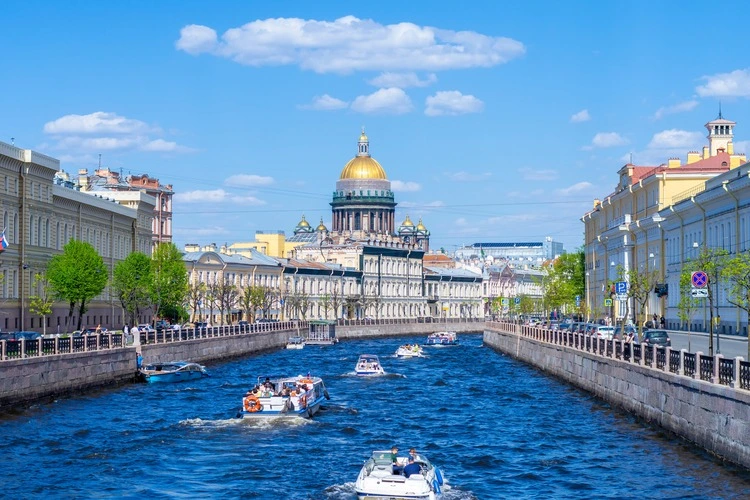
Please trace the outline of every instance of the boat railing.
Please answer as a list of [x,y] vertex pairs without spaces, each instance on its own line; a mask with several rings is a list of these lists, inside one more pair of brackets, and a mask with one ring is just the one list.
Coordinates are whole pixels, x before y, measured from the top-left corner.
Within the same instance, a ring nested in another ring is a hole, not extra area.
[[684,349],[677,350],[667,347],[643,345],[625,340],[613,340],[595,337],[582,333],[548,329],[541,327],[521,325],[511,322],[487,322],[487,328],[509,334],[514,334],[540,342],[563,346],[580,351],[585,351],[595,356],[611,358],[652,370],[671,373],[680,376],[697,379],[714,384],[750,391],[750,361],[745,361],[743,357],[727,358],[720,354],[712,356],[700,352],[692,353]]

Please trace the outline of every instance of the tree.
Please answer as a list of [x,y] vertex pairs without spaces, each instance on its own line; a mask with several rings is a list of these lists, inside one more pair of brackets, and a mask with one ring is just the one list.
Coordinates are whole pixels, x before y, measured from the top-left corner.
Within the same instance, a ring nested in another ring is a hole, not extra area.
[[[728,287],[728,302],[745,311],[750,319],[750,252],[739,253],[733,258],[728,260],[725,267],[720,275],[727,281]],[[748,343],[748,359],[750,359],[750,343]]]
[[339,290],[339,283],[335,283],[331,295],[331,306],[333,311],[333,315],[336,320],[340,317],[341,313],[341,309],[344,302],[343,294]]
[[[692,271],[702,271],[706,273],[708,280],[707,288],[709,308],[709,356],[714,356],[714,301],[718,292],[718,288],[722,274],[726,266],[729,259],[727,250],[719,248],[702,247],[696,259],[689,261],[691,267],[695,267]],[[718,319],[718,302],[716,305]]]
[[164,308],[177,309],[184,303],[188,288],[187,271],[181,253],[173,243],[159,243],[153,251],[151,262],[151,268],[153,277],[150,292],[154,313],[154,317],[158,317]]
[[321,299],[320,302],[323,308],[324,312],[325,319],[328,319],[329,312],[331,309],[331,297],[329,294],[325,294]]
[[207,317],[207,322],[212,324],[214,317],[213,319],[214,311],[218,310],[219,296],[218,283],[210,283],[206,285],[205,297],[205,301],[208,306],[209,310]]
[[568,310],[575,307],[576,297],[583,297],[585,293],[585,258],[583,250],[561,255],[546,267],[547,274],[542,280],[542,287],[544,291],[543,302],[546,309],[556,309]]
[[188,284],[187,297],[188,308],[192,311],[192,321],[195,322],[199,311],[205,297],[206,289],[206,284],[202,282]]
[[252,299],[253,287],[246,287],[242,289],[242,292],[239,297],[239,306],[242,310],[247,321],[252,322],[253,320],[254,310],[253,303]]
[[136,325],[142,311],[150,307],[151,303],[150,288],[153,278],[151,272],[151,261],[148,256],[140,252],[133,252],[122,261],[117,264],[114,271],[113,284],[114,291],[120,302],[128,318],[128,324]]
[[71,240],[63,247],[63,253],[53,256],[48,265],[46,274],[56,298],[69,302],[69,325],[74,310],[77,305],[79,314],[77,328],[81,329],[83,315],[87,310],[87,302],[102,293],[107,283],[107,269],[101,257],[90,243],[75,240]]
[[[637,327],[639,338],[642,336],[642,329],[646,320],[645,315],[645,306],[659,278],[659,274],[657,270],[645,271],[642,269],[631,268],[626,272],[622,266],[618,266],[618,278],[628,283],[627,297],[632,298],[638,309],[633,313],[637,315]],[[626,316],[629,316],[629,310]]]
[[520,313],[527,316],[534,312],[535,312],[536,306],[533,299],[527,295],[520,295],[520,301],[518,305],[518,309]]
[[691,277],[693,271],[683,268],[680,277],[679,285],[680,299],[677,306],[679,320],[687,324],[688,338],[688,351],[691,351],[690,332],[691,326],[690,321],[700,305],[700,299],[692,297],[691,292],[692,288]]
[[251,286],[250,288],[251,290],[250,303],[252,310],[253,315],[253,319],[255,319],[257,311],[261,308],[261,317],[263,312],[262,308],[265,301],[265,291],[264,287],[260,286]]
[[221,315],[220,324],[224,326],[225,314],[227,310],[231,316],[231,311],[237,304],[239,294],[234,284],[230,283],[229,279],[225,278],[220,280],[216,287],[216,292],[219,309]]
[[37,294],[30,296],[29,310],[34,314],[42,316],[43,332],[46,336],[46,317],[52,313],[52,306],[54,302],[53,297],[53,291],[48,279],[44,273],[36,273],[31,287],[37,289]]
[[260,306],[264,318],[268,318],[270,312],[273,307],[277,302],[278,294],[277,290],[273,289],[269,287],[261,287],[261,301]]

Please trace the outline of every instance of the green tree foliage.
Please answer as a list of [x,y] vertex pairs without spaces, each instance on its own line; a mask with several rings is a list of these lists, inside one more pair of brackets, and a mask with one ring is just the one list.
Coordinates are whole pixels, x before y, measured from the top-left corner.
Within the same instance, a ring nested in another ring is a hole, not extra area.
[[187,272],[180,252],[173,243],[159,243],[154,250],[151,259],[151,268],[153,277],[150,290],[152,304],[155,317],[159,317],[164,308],[177,309],[183,305],[188,289],[188,283]]
[[48,265],[46,274],[53,291],[56,297],[69,303],[69,323],[76,305],[79,313],[77,329],[81,329],[83,315],[87,310],[88,301],[102,293],[108,281],[107,270],[102,258],[90,243],[75,240],[71,240],[63,247],[63,253],[53,256]]
[[700,299],[692,297],[691,292],[692,286],[691,279],[693,270],[684,267],[680,275],[679,288],[680,297],[677,307],[679,321],[687,324],[688,338],[688,351],[691,351],[690,337],[689,335],[691,327],[690,321],[695,313],[701,305]]
[[714,305],[717,298],[719,282],[729,261],[729,254],[727,250],[719,248],[715,248],[703,247],[695,259],[689,260],[685,267],[691,271],[689,272],[701,271],[705,272],[708,278],[708,284],[707,288],[708,296],[710,322],[709,325],[709,355],[713,357],[714,351]]
[[29,310],[34,314],[42,316],[43,322],[43,334],[46,334],[46,317],[52,313],[52,306],[54,302],[53,290],[45,273],[36,273],[31,287],[36,289],[37,293],[30,296]]
[[572,253],[563,254],[552,262],[547,268],[547,275],[544,279],[544,295],[543,302],[546,307],[552,309],[572,310],[575,306],[575,300],[576,296],[584,297],[585,289],[585,258],[583,250]]
[[530,315],[536,311],[537,306],[533,298],[527,295],[519,295],[520,301],[518,305],[518,309],[522,315],[526,316]]
[[[721,276],[726,280],[728,288],[728,302],[745,311],[750,315],[750,253],[743,252],[728,260],[725,267],[722,271]],[[750,343],[748,343],[748,359],[750,359]]]
[[113,286],[115,294],[121,302],[122,307],[126,314],[128,324],[133,325],[138,323],[141,312],[151,306],[150,288],[153,277],[151,271],[151,261],[148,256],[140,252],[133,252],[122,261],[117,264],[114,271]]
[[[643,268],[639,269],[632,268],[627,271],[620,265],[617,270],[619,279],[628,282],[628,298],[633,298],[636,310],[634,312],[637,316],[637,325],[639,336],[642,336],[642,330],[646,320],[646,304],[659,279],[659,274],[657,270],[653,270],[647,271]],[[630,302],[628,299],[628,309]],[[630,314],[627,312],[626,317]]]

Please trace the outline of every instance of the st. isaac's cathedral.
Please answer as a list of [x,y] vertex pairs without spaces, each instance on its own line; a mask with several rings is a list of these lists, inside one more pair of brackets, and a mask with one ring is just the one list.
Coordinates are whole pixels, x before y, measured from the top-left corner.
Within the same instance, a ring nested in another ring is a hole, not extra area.
[[[374,301],[379,317],[396,318],[427,316],[438,317],[444,314],[450,317],[465,315],[475,316],[479,310],[481,277],[455,270],[432,270],[423,268],[423,257],[428,250],[430,233],[421,220],[415,225],[408,216],[397,228],[395,220],[396,201],[384,168],[371,156],[369,141],[363,130],[359,138],[357,153],[344,167],[340,175],[330,204],[332,208],[332,226],[330,230],[321,222],[315,229],[303,217],[295,229],[295,236],[289,241],[306,242],[295,248],[296,258],[354,269],[362,273],[360,302]],[[445,298],[440,301],[441,289]]]

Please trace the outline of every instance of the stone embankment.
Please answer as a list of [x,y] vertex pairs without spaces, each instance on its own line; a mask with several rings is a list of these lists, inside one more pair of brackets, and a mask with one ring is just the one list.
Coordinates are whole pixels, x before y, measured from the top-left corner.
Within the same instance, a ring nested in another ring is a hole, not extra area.
[[563,345],[516,332],[518,327],[493,323],[488,325],[484,333],[484,344],[492,348],[540,369],[573,385],[587,391],[648,421],[656,424],[731,462],[750,468],[750,391],[695,378],[622,359],[595,352],[589,352],[574,345]]

